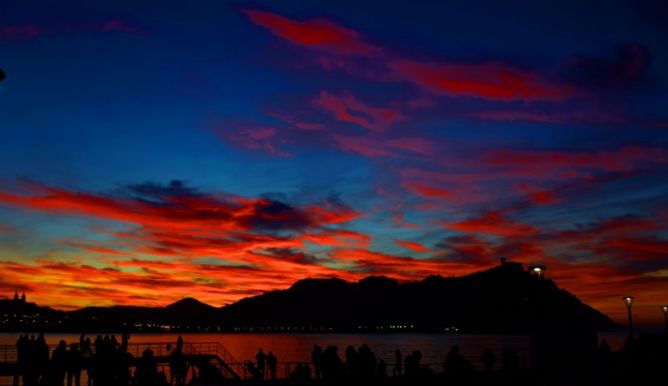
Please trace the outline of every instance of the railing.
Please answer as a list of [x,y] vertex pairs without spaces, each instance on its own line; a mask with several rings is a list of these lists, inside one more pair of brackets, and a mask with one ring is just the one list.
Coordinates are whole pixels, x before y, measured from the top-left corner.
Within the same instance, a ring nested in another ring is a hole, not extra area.
[[184,343],[184,354],[209,354],[218,356],[223,362],[230,363],[235,363],[239,361],[219,342],[197,342],[195,343]]
[[[209,356],[216,361],[215,365],[223,374],[233,378],[251,379],[247,366],[250,361],[240,362],[219,342],[184,342],[183,349],[184,354],[194,356],[198,355]],[[140,358],[145,350],[151,349],[155,357],[163,359],[158,366],[168,371],[168,364],[164,361],[172,351],[166,349],[169,345],[171,350],[176,347],[176,343],[168,342],[149,342],[145,343],[130,343],[127,351],[136,358]],[[310,361],[277,362],[277,378],[287,379],[293,374],[297,364],[304,363],[312,367]],[[0,363],[15,363],[17,359],[16,345],[5,345],[0,347]],[[435,372],[442,372],[442,363],[427,363],[423,365]],[[387,366],[387,373],[390,377],[394,371],[394,364],[388,361]],[[270,376],[268,367],[264,368],[264,379],[268,379]],[[526,368],[526,363],[521,359],[520,368]],[[49,351],[53,350],[57,346],[49,344]]]
[[[221,344],[217,342],[188,343],[184,342],[184,354],[190,355],[205,354],[217,356],[223,361],[233,363],[238,362],[230,352]],[[155,357],[166,357],[170,355],[172,350],[176,348],[176,344],[171,342],[147,342],[143,343],[132,343],[128,344],[127,352],[140,359],[144,351],[148,349],[152,350]],[[5,363],[14,363],[17,359],[17,350],[15,345],[0,345],[0,362]],[[50,352],[55,349],[58,345],[48,345]]]
[[16,346],[14,345],[7,345],[3,346],[0,346],[0,361],[4,363],[11,363],[16,362],[17,357],[17,353]]
[[[188,356],[200,356],[214,360],[217,368],[228,378],[238,379],[244,367],[223,345],[217,342],[208,342],[188,343],[184,342],[183,351]],[[136,358],[141,358],[144,351],[148,349],[152,350],[155,358],[158,359],[158,367],[169,375],[169,365],[167,362],[172,350],[176,347],[176,343],[166,342],[147,342],[145,343],[134,343],[128,344],[127,351]],[[0,347],[0,363],[9,364],[14,364],[17,360],[17,350],[15,345],[4,345]],[[55,349],[57,345],[48,345],[49,352]]]

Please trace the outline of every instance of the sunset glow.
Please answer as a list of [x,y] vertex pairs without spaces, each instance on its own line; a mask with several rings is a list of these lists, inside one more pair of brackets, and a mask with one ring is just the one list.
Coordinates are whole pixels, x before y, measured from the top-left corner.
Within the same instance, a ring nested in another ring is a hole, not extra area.
[[[287,288],[299,279],[333,277],[355,281],[373,274],[409,281],[433,275],[463,275],[498,265],[500,259],[547,266],[543,275],[622,324],[627,314],[620,297],[633,294],[634,321],[640,325],[663,324],[662,304],[668,303],[668,56],[665,27],[640,5],[615,1],[601,17],[575,21],[575,10],[563,4],[561,18],[549,18],[555,10],[532,1],[526,10],[501,9],[481,15],[476,5],[382,5],[337,2],[321,5],[291,2],[212,3],[207,7],[167,5],[160,9],[90,4],[67,10],[54,4],[38,11],[19,1],[3,8],[0,18],[0,66],[6,74],[0,90],[0,296],[26,291],[29,301],[65,310],[91,305],[165,305],[189,295],[217,307],[270,290]],[[505,13],[533,20],[521,29],[509,18],[491,19]]]

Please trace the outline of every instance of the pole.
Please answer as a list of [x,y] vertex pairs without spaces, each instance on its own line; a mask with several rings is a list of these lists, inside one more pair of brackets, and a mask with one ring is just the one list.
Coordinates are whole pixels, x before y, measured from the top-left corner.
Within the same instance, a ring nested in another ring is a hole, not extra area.
[[628,314],[629,326],[629,337],[632,338],[633,338],[634,334],[634,330],[632,316],[632,309],[631,311],[632,306],[631,305],[627,305]]
[[664,318],[666,330],[667,335],[668,333],[668,311],[664,311]]

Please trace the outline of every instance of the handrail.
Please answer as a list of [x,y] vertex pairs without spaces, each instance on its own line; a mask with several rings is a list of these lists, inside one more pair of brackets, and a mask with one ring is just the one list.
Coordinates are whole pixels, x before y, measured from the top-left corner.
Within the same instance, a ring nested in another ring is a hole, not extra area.
[[[184,354],[213,354],[218,355],[224,362],[238,362],[230,352],[219,342],[200,342],[188,343],[184,342]],[[136,343],[129,343],[127,351],[135,357],[140,358],[144,350],[151,349],[155,356],[159,357],[163,356],[167,356],[172,352],[167,350],[167,345],[171,346],[171,350],[176,347],[176,342],[140,342]],[[0,345],[0,363],[11,363],[16,361],[18,353],[15,345]],[[50,352],[58,346],[51,343],[48,347]],[[92,348],[94,350],[94,343]]]

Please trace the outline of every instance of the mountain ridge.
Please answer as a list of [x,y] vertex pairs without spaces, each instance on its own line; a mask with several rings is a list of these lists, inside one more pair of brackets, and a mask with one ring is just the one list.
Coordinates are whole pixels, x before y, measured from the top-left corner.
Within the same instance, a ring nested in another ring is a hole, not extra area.
[[[539,314],[542,324],[550,324],[555,328],[576,328],[605,329],[616,326],[608,317],[584,303],[548,279],[534,279],[520,263],[504,263],[496,267],[460,277],[429,276],[417,281],[403,282],[382,276],[368,276],[356,282],[349,282],[339,279],[301,279],[285,289],[265,292],[218,308],[188,297],[161,307],[123,306],[99,307],[86,307],[72,311],[59,311],[29,303],[23,305],[61,322],[49,324],[46,320],[35,320],[30,326],[52,329],[74,330],[96,328],[100,330],[161,330],[165,329],[207,331],[284,331],[287,327],[294,331],[344,331],[375,332],[393,330],[428,331],[457,331],[506,334],[526,332]],[[0,311],[21,305],[11,300],[0,300]],[[1,330],[20,329],[18,325],[6,322],[0,325]]]

